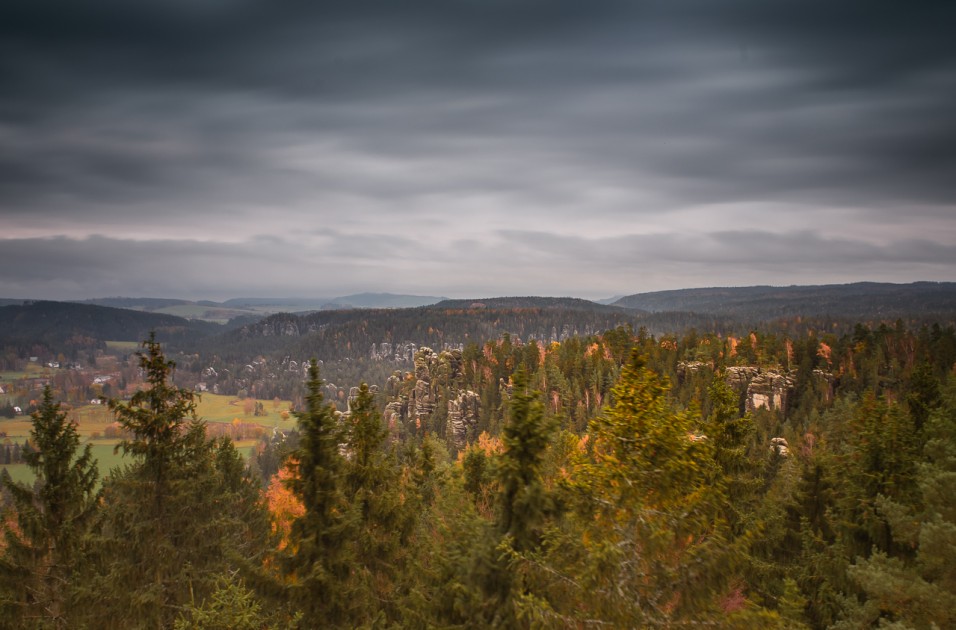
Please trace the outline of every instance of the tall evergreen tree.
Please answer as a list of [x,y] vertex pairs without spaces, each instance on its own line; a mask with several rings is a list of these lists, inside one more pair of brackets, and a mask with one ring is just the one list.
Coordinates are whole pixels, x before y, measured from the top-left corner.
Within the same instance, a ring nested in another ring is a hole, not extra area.
[[375,619],[396,622],[398,617],[398,592],[402,566],[406,558],[405,548],[414,522],[404,495],[410,494],[402,487],[401,471],[386,441],[388,433],[381,416],[374,404],[374,397],[366,383],[362,383],[355,399],[350,402],[350,412],[347,424],[347,458],[344,467],[344,495],[349,508],[348,516],[352,529],[350,543],[353,547],[353,579],[356,583],[353,599],[357,605],[351,615],[353,625],[371,624]]
[[577,521],[581,531],[581,587],[586,591],[576,615],[623,627],[653,627],[705,621],[714,613],[726,586],[724,532],[719,516],[720,490],[712,485],[714,460],[711,441],[694,439],[691,416],[671,411],[667,398],[668,386],[648,366],[635,349],[612,392],[613,404],[599,417],[592,421],[589,431],[589,454],[573,470],[573,483],[578,496]]
[[539,393],[530,389],[526,372],[520,367],[513,377],[507,420],[502,431],[503,451],[491,461],[497,489],[496,519],[486,526],[474,542],[467,575],[463,579],[460,611],[464,613],[464,618],[457,621],[489,627],[516,628],[527,626],[531,618],[540,619],[551,611],[545,590],[538,588],[540,581],[535,579],[543,535],[548,519],[554,512],[554,501],[542,478],[547,452],[556,423],[552,418],[545,416]]
[[717,482],[724,494],[723,514],[728,526],[730,537],[742,536],[751,524],[753,505],[758,498],[759,479],[757,474],[759,465],[747,452],[756,429],[749,414],[739,415],[738,394],[724,381],[724,373],[716,373],[708,389],[712,410],[704,425],[704,439],[710,442],[716,467],[714,471],[718,476]]
[[44,389],[40,407],[32,416],[31,441],[36,449],[23,456],[36,478],[33,487],[13,482],[5,470],[0,477],[0,485],[12,495],[16,529],[2,523],[6,549],[0,557],[0,606],[6,623],[23,627],[42,627],[65,628],[71,625],[70,599],[75,565],[83,539],[90,527],[97,508],[97,467],[89,444],[80,452],[78,434],[74,424],[53,400],[52,393],[48,385]]
[[514,549],[520,552],[531,548],[540,542],[541,529],[548,514],[552,512],[553,502],[543,485],[542,474],[546,453],[555,427],[553,419],[546,417],[540,398],[540,393],[529,389],[528,376],[522,368],[514,374],[512,398],[510,404],[510,416],[502,432],[503,452],[498,461],[498,479],[500,487],[498,529],[501,534],[510,537]]
[[112,400],[108,404],[120,423],[132,436],[117,447],[132,457],[132,463],[113,471],[104,485],[104,514],[87,566],[90,573],[84,584],[85,614],[88,625],[105,628],[169,627],[185,605],[202,601],[217,588],[219,577],[264,553],[269,522],[260,503],[257,484],[245,471],[242,458],[229,440],[207,440],[204,423],[195,415],[195,394],[170,383],[175,364],[167,360],[151,334],[140,356],[140,365],[146,376],[146,388],[133,395],[128,403]]
[[349,523],[342,485],[345,462],[339,448],[345,437],[334,415],[334,408],[324,401],[318,367],[314,360],[310,364],[304,410],[296,413],[300,437],[299,445],[290,456],[289,464],[293,473],[285,482],[304,508],[304,513],[292,522],[289,543],[281,563],[292,604],[302,615],[304,627],[348,626],[352,602],[347,591],[352,566],[348,555]]

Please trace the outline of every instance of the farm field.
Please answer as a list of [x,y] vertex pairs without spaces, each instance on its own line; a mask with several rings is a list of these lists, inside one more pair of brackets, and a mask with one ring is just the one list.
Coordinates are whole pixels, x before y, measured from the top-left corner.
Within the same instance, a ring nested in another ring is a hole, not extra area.
[[50,374],[51,369],[36,363],[28,363],[22,371],[0,371],[0,384],[11,383],[19,379],[41,377]]
[[[287,418],[282,418],[282,412],[289,409],[290,401],[280,401],[277,406],[273,401],[262,401],[265,414],[258,416],[245,413],[245,403],[232,396],[218,395],[206,393],[201,396],[197,406],[198,415],[210,425],[232,424],[257,425],[269,433],[275,428],[285,431],[295,428],[296,420],[290,413]],[[123,453],[113,453],[120,439],[102,437],[113,422],[113,416],[105,406],[87,405],[69,410],[70,416],[76,421],[78,431],[85,443],[92,444],[94,456],[97,460],[101,478],[107,475],[111,469],[124,463]],[[23,443],[29,436],[32,424],[29,416],[19,416],[13,419],[0,419],[0,431],[5,432],[7,437],[0,439]],[[13,479],[18,481],[30,482],[34,476],[25,464],[0,465],[0,468],[7,469]],[[249,437],[233,441],[244,456],[249,456],[257,440]],[[210,427],[210,435],[217,435],[215,428]]]
[[141,343],[136,341],[107,340],[105,343],[108,349],[132,352],[137,351],[141,349]]

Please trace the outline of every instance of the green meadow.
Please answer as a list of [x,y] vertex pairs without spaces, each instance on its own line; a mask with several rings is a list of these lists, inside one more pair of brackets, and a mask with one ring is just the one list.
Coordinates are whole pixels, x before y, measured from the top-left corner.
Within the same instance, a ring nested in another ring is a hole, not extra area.
[[127,352],[133,352],[141,349],[141,343],[137,341],[129,341],[109,340],[105,342],[108,349]]
[[[255,416],[251,413],[247,414],[245,402],[231,396],[203,393],[197,404],[197,415],[210,424],[233,424],[237,419],[240,423],[258,425],[268,432],[275,428],[286,431],[295,427],[295,418],[287,413],[287,418],[282,418],[282,412],[289,409],[290,401],[281,401],[276,405],[273,400],[262,401],[265,415]],[[120,440],[103,438],[106,428],[113,423],[114,418],[107,408],[101,405],[85,405],[67,411],[77,424],[77,429],[84,442],[91,444],[94,456],[97,460],[101,478],[107,475],[112,468],[123,465],[127,461],[121,452],[113,453]],[[0,438],[0,444],[4,440],[22,443],[29,437],[32,424],[29,416],[20,416],[14,419],[0,419],[0,431],[6,432],[6,438]],[[0,465],[6,469],[14,480],[29,483],[33,478],[32,473],[25,464]],[[246,456],[250,456],[256,442],[253,438],[236,441],[237,448]]]
[[38,363],[27,363],[23,370],[17,371],[0,371],[0,384],[13,382],[20,379],[27,378],[41,377],[50,374],[50,369],[43,366]]

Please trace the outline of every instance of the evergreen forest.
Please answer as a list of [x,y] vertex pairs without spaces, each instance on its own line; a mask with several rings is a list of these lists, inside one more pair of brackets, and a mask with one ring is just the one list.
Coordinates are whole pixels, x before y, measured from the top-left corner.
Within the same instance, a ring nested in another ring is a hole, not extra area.
[[[0,626],[7,628],[652,628],[956,628],[956,330],[950,320],[856,321],[795,317],[745,326],[692,314],[665,333],[610,307],[588,310],[570,325],[541,305],[463,306],[448,303],[436,310],[408,309],[395,316],[403,328],[378,331],[374,312],[276,316],[211,338],[145,336],[107,390],[49,377],[30,409],[30,439],[15,446],[32,483],[0,473]],[[197,403],[210,388],[255,400],[289,399],[294,428],[263,433],[252,449],[242,449],[197,414]],[[98,395],[115,422],[118,465],[101,470],[71,411],[79,402]],[[6,444],[3,464],[14,464]]]

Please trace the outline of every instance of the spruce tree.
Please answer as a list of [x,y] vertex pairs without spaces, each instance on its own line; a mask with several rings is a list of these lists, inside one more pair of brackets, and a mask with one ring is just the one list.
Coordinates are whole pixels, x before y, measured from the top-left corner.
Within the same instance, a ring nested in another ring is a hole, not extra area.
[[724,531],[719,517],[720,489],[711,484],[714,477],[713,446],[709,440],[695,440],[690,414],[672,412],[667,398],[668,385],[647,367],[645,360],[635,349],[612,392],[613,404],[590,424],[588,439],[589,454],[576,465],[571,481],[577,497],[577,525],[580,529],[579,575],[582,592],[575,615],[583,619],[596,619],[621,627],[654,627],[706,621],[713,615],[726,585],[722,564],[727,560]]
[[529,388],[527,375],[522,367],[513,376],[511,399],[508,408],[508,417],[502,431],[503,452],[495,458],[493,467],[498,489],[496,519],[494,524],[477,543],[469,574],[465,581],[473,590],[466,606],[470,621],[491,627],[516,628],[526,626],[528,618],[538,618],[552,610],[545,589],[539,588],[537,567],[543,534],[549,518],[554,515],[554,501],[542,478],[547,453],[556,424],[553,419],[545,416],[539,393]]
[[877,511],[889,523],[893,539],[914,553],[902,554],[877,548],[869,558],[859,560],[847,570],[850,577],[865,593],[864,603],[849,614],[843,627],[871,627],[879,623],[894,627],[931,628],[948,628],[956,626],[956,390],[950,388],[940,406],[928,414],[924,428],[927,439],[923,448],[924,462],[918,468],[917,480],[918,490],[915,497],[880,495],[876,501]]
[[97,507],[97,467],[89,444],[80,451],[79,437],[74,424],[53,400],[52,393],[48,385],[44,390],[40,407],[32,416],[31,441],[36,449],[23,456],[36,478],[33,488],[12,481],[5,470],[0,478],[0,485],[12,495],[16,529],[4,522],[2,526],[6,549],[0,557],[0,608],[7,623],[24,627],[69,627],[71,618],[70,599],[75,567],[84,537],[89,530]]
[[743,536],[752,524],[752,509],[759,496],[758,464],[748,453],[748,447],[752,441],[755,431],[754,423],[749,414],[739,415],[738,394],[725,382],[724,373],[716,373],[708,391],[711,404],[711,412],[704,424],[704,439],[710,443],[718,477],[715,481],[720,485],[724,495],[723,515],[727,523],[730,537]]
[[333,407],[324,401],[318,367],[314,359],[310,364],[304,410],[296,413],[300,436],[299,445],[290,455],[289,464],[293,473],[285,482],[304,508],[304,513],[292,522],[289,543],[281,560],[281,567],[292,604],[302,615],[304,627],[345,626],[349,624],[351,602],[348,593],[351,566],[347,544],[350,534],[342,485],[345,462],[340,450],[344,435],[334,415]]
[[347,457],[344,467],[344,495],[349,508],[348,516],[352,530],[350,543],[353,547],[353,578],[357,592],[352,596],[357,605],[351,614],[353,625],[369,624],[376,619],[386,619],[394,623],[399,615],[397,601],[402,568],[407,558],[406,545],[414,522],[407,502],[403,497],[410,493],[402,486],[401,471],[393,454],[386,443],[388,433],[381,416],[374,404],[374,397],[366,383],[362,383],[355,399],[351,401],[347,427]]
[[108,405],[131,438],[117,446],[133,461],[120,469],[114,469],[104,484],[103,518],[89,559],[88,574],[84,584],[85,620],[89,625],[103,628],[169,627],[186,604],[199,604],[216,589],[220,576],[262,556],[268,532],[268,521],[259,499],[257,484],[246,472],[241,457],[229,440],[207,440],[204,423],[196,416],[195,394],[170,383],[175,364],[167,359],[151,334],[139,359],[146,378],[146,388],[134,394],[128,403],[112,399]]
[[511,538],[513,548],[519,552],[535,547],[540,541],[541,528],[548,514],[552,512],[553,502],[543,485],[542,474],[546,453],[555,428],[555,421],[545,416],[539,393],[529,389],[527,373],[520,368],[513,378],[513,393],[510,405],[510,416],[502,432],[504,451],[498,461],[498,479],[500,487],[498,529],[501,534]]

